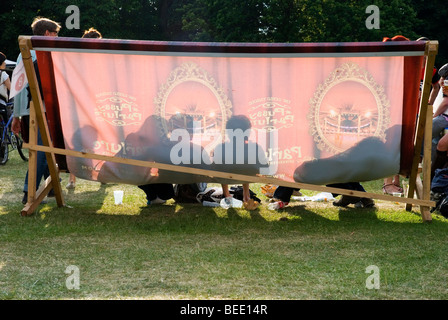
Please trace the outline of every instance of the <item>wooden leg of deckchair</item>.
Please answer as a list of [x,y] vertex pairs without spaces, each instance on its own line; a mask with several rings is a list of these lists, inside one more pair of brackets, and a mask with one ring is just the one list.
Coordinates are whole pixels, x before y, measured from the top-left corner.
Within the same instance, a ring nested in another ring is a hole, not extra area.
[[35,198],[31,202],[29,201],[24,207],[21,212],[22,217],[23,216],[28,216],[32,215],[39,205],[43,200],[48,193],[52,188],[52,184],[51,177],[50,175],[46,180],[44,184],[37,190]]
[[[421,190],[419,197],[424,200],[430,200],[431,180],[431,160],[432,138],[431,134],[432,126],[432,121],[433,109],[432,105],[428,105],[426,111],[426,123],[425,125],[426,133],[424,137],[424,152],[422,169],[423,183],[418,173],[416,181],[419,190],[420,188]],[[432,220],[430,211],[430,207],[426,207],[422,206],[421,209],[422,218],[424,222],[431,222]]]
[[430,210],[430,208],[428,207],[421,206],[420,209],[423,221],[428,223],[432,222],[432,218]]
[[[27,202],[21,212],[22,216],[26,215],[30,215],[34,210],[30,210],[38,205],[42,199],[38,203],[36,195],[37,191],[36,189],[37,171],[37,151],[29,148],[28,173],[28,189],[26,190],[28,195]],[[34,102],[30,102],[29,128],[29,145],[33,146],[37,145],[37,128],[36,117],[32,103]]]
[[[431,222],[432,220],[431,211],[430,213],[430,208],[425,206],[420,206],[420,209],[422,216],[423,221],[427,222]],[[423,199],[423,184],[419,174],[418,176],[417,174],[416,183],[416,190],[417,196],[419,199]]]
[[[34,201],[36,193],[37,165],[37,151],[29,149],[29,154],[28,177],[28,197],[27,202],[30,203]],[[30,145],[37,145],[37,138],[38,132],[36,120],[36,116],[34,110],[32,106],[30,101],[29,129],[29,141]]]

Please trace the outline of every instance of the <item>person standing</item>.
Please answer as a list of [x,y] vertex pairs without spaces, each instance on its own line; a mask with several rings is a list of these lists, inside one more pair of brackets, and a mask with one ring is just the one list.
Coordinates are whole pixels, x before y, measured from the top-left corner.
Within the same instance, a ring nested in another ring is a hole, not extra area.
[[[11,127],[13,133],[18,134],[23,131],[26,135],[29,131],[29,120],[31,95],[29,89],[29,85],[20,92],[14,97],[13,119]],[[44,17],[36,17],[31,24],[33,35],[40,36],[57,37],[61,26],[56,22]],[[45,153],[43,152],[37,152],[36,190],[38,188],[42,179],[45,179],[50,175]],[[28,200],[28,176],[29,172],[27,170],[23,189],[24,195],[22,200],[22,204],[26,204]],[[36,74],[38,81],[40,82],[39,72],[37,66],[37,60],[35,51],[31,50],[32,59],[35,66]],[[40,134],[40,130],[38,130],[37,139],[37,144],[42,145],[42,139]],[[18,64],[22,59],[22,55],[20,53],[17,60]]]
[[[0,52],[0,116],[5,123],[9,120],[10,112],[7,105],[9,94],[10,86],[10,82],[9,75],[5,72],[6,64],[6,56]],[[5,147],[0,148],[0,159],[4,158]],[[0,130],[0,136],[2,133]]]
[[[434,178],[435,172],[438,169],[444,168],[447,164],[448,158],[447,151],[448,153],[448,135],[444,134],[442,138],[438,142],[434,154],[432,154],[433,158],[431,165],[431,180]],[[442,101],[438,109],[448,109],[448,87],[442,86],[443,94]],[[448,63],[441,67],[439,71],[440,78],[440,82],[443,86],[445,80],[448,79]]]
[[[2,110],[4,106],[5,110],[6,110],[6,108],[8,100],[8,92],[10,89],[10,85],[11,85],[8,73],[5,71],[6,65],[6,55],[1,52],[0,53],[0,103],[2,106]],[[9,119],[5,119],[6,121]]]

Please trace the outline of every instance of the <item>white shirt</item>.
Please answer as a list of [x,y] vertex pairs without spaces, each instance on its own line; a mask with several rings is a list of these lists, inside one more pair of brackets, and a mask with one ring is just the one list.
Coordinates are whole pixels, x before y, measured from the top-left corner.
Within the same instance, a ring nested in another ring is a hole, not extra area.
[[[4,82],[9,79],[9,77],[8,73],[3,70],[1,70],[0,87],[0,95],[7,100],[8,100],[8,93],[7,88]],[[2,99],[0,99],[0,104],[5,105],[6,105],[6,102]]]

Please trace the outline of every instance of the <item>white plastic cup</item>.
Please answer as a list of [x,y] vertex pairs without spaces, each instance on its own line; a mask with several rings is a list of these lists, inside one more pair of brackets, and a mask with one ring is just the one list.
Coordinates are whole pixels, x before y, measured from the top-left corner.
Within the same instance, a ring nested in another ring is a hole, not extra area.
[[121,190],[115,190],[114,193],[115,204],[117,205],[121,205],[123,202],[123,195],[125,193]]

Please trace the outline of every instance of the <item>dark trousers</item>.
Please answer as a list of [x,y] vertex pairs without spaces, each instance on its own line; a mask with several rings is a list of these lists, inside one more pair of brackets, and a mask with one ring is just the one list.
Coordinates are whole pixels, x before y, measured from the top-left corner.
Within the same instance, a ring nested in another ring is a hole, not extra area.
[[165,184],[159,183],[161,184],[155,184],[139,185],[138,187],[145,192],[147,199],[147,200],[151,201],[156,199],[157,197],[163,200],[167,200],[173,198],[174,196],[174,188],[172,184]]
[[[37,154],[37,158],[36,187],[36,191],[39,187],[40,183],[42,179],[47,179],[50,175],[47,161],[46,156],[44,152],[38,151]],[[23,190],[24,192],[28,192],[28,171],[27,171]],[[37,144],[39,145],[43,145],[42,139],[41,137],[40,130],[38,130],[37,139]],[[22,121],[29,122],[29,118],[28,116],[24,116],[23,118],[22,116]],[[28,123],[24,123],[25,127],[26,128],[30,128],[29,127]],[[24,141],[28,142],[28,138]],[[25,133],[28,134],[28,132]]]
[[284,202],[290,202],[291,197],[294,191],[297,190],[297,191],[301,189],[290,188],[288,187],[279,186],[275,191],[273,197],[275,199],[277,199]]
[[[358,182],[349,182],[347,183],[338,183],[326,185],[328,187],[338,188],[342,189],[358,191],[366,192],[366,191],[362,185]],[[334,198],[340,194],[332,194]]]

